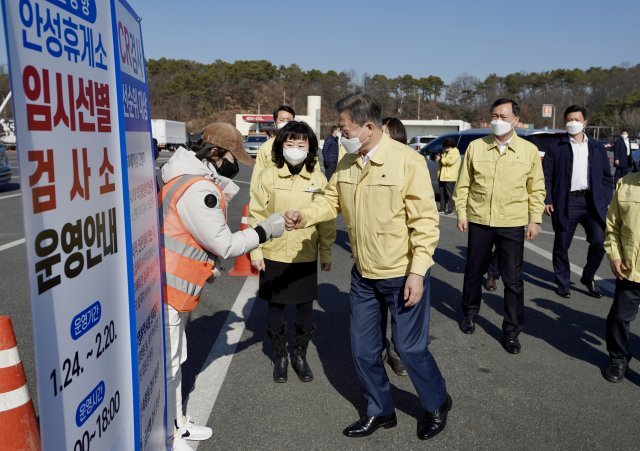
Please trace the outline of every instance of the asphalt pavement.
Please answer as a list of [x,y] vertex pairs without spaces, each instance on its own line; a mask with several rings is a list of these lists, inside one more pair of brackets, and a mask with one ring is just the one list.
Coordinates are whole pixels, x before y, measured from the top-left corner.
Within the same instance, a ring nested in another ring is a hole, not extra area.
[[[206,287],[200,306],[191,315],[187,330],[189,356],[183,367],[183,388],[188,401],[187,413],[212,427],[215,435],[206,442],[189,442],[200,450],[227,449],[473,449],[639,449],[638,403],[640,392],[640,343],[637,320],[632,326],[632,359],[627,377],[622,383],[612,384],[601,377],[608,360],[604,337],[606,315],[611,304],[613,281],[606,258],[598,272],[605,294],[602,299],[591,298],[577,280],[588,249],[580,228],[569,253],[574,269],[571,300],[557,297],[550,258],[553,236],[549,222],[543,225],[544,233],[525,248],[525,328],[521,336],[522,354],[510,356],[500,345],[502,314],[502,283],[494,293],[485,292],[475,335],[464,335],[458,328],[467,236],[455,229],[455,216],[441,216],[441,237],[431,274],[430,348],[445,378],[454,403],[445,432],[426,443],[416,438],[416,427],[423,414],[410,380],[387,370],[391,382],[399,426],[359,439],[345,438],[341,430],[364,413],[365,404],[351,356],[349,337],[349,273],[353,263],[342,220],[339,227],[331,272],[319,272],[318,300],[315,306],[317,329],[307,356],[316,378],[311,383],[300,382],[291,370],[287,384],[274,384],[271,378],[270,345],[265,343],[266,303],[255,299],[257,277],[224,277]],[[30,306],[28,297],[25,246],[19,242],[24,237],[18,179],[0,190],[0,313],[12,316],[31,395],[37,403]],[[243,167],[236,180],[243,190],[230,205],[229,223],[232,229],[239,227],[241,207],[248,201],[249,170]],[[290,343],[292,339],[293,310],[287,310]],[[162,152],[158,165],[171,155]],[[229,270],[233,265],[233,259],[223,263]],[[9,154],[16,168],[15,153]]]

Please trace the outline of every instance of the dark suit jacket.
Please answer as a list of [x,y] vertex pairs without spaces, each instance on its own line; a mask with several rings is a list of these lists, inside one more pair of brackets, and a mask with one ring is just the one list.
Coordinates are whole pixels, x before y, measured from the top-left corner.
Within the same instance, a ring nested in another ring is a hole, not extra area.
[[625,144],[623,139],[620,137],[615,140],[614,145],[614,160],[618,160],[620,165],[616,166],[622,168],[627,168],[629,165],[629,158],[627,155],[627,148]]
[[325,167],[335,167],[337,163],[338,159],[339,148],[338,141],[334,136],[330,134],[325,140],[324,145],[322,150],[323,158],[323,163]]
[[[555,142],[548,145],[543,162],[543,170],[545,178],[546,194],[545,204],[553,204],[554,212],[551,216],[554,231],[564,231],[568,223],[568,210],[573,164],[573,152],[568,133]],[[613,179],[607,154],[605,149],[593,139],[588,140],[588,174],[590,190],[590,194],[600,219],[604,225],[608,206],[613,196]]]

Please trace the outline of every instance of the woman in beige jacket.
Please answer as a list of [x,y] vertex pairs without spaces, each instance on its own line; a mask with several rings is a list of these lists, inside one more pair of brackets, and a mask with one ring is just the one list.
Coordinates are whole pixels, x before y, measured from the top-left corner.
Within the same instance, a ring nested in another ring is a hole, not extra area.
[[443,150],[441,154],[436,156],[436,160],[439,164],[438,174],[440,205],[439,211],[443,211],[447,215],[452,213],[454,206],[452,198],[455,183],[458,177],[461,165],[461,158],[460,153],[456,146],[455,140],[451,138],[446,138],[443,143]]
[[[294,304],[296,308],[295,335],[295,350],[291,363],[300,380],[307,382],[314,378],[306,359],[308,345],[315,328],[313,314],[313,302],[317,296],[317,261],[319,253],[322,271],[329,271],[331,267],[331,249],[336,236],[335,219],[304,229],[287,231],[280,237],[255,249],[250,255],[253,267],[260,271],[260,284],[258,297],[268,302],[267,334],[273,343],[273,378],[275,382],[286,382],[288,361],[286,348],[284,311],[287,304]],[[278,132],[272,147],[273,165],[267,166],[257,177],[256,182],[251,188],[252,192],[250,204],[249,225],[258,224],[275,212],[283,213],[289,209],[298,210],[309,206],[315,197],[323,195],[327,181],[317,164],[318,141],[312,129],[304,122],[291,121]]]

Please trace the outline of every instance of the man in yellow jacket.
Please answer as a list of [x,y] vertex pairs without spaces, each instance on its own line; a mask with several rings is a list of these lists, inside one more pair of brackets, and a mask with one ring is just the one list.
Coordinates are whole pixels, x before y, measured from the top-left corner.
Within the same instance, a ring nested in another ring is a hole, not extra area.
[[506,351],[512,354],[519,354],[521,347],[518,336],[522,329],[524,318],[523,261],[525,230],[527,240],[533,240],[539,235],[545,196],[545,183],[537,147],[515,134],[514,127],[519,121],[519,105],[511,99],[498,99],[491,106],[491,135],[472,141],[468,147],[454,193],[454,201],[458,217],[458,230],[469,232],[466,264],[462,297],[463,319],[459,327],[467,335],[475,332],[475,318],[479,311],[481,303],[481,283],[490,261],[492,247],[497,244],[500,266],[504,284],[504,318],[502,326],[502,343]]
[[285,215],[287,229],[306,227],[335,218],[340,211],[344,214],[356,265],[352,268],[350,332],[353,357],[367,402],[367,415],[347,427],[343,432],[348,437],[368,436],[381,427],[390,428],[397,424],[389,381],[380,357],[383,349],[383,332],[381,328],[381,307],[391,311],[393,340],[424,408],[424,420],[417,430],[419,439],[429,439],[444,429],[451,404],[444,379],[428,347],[429,339],[429,269],[433,264],[433,256],[439,237],[438,216],[427,167],[423,157],[405,145],[393,140],[382,132],[381,108],[378,102],[367,94],[352,94],[336,104],[339,115],[338,124],[342,133],[341,142],[347,153],[339,162],[324,195],[316,198],[311,206],[298,211],[288,211]]
[[[275,133],[272,137],[261,145],[258,150],[250,182],[250,192],[254,191],[257,179],[262,170],[273,165],[272,156],[272,149],[275,138]],[[295,111],[289,105],[281,105],[273,112],[273,117],[276,129],[276,132],[287,124],[295,119]]]
[[610,359],[609,365],[605,371],[605,378],[612,382],[619,382],[624,378],[630,358],[629,347],[630,322],[634,320],[637,314],[640,303],[640,233],[638,229],[640,222],[640,173],[634,173],[626,176],[618,181],[617,188],[607,213],[605,239],[604,247],[611,266],[612,271],[616,278],[616,285],[613,303],[607,318],[606,327],[606,341]]

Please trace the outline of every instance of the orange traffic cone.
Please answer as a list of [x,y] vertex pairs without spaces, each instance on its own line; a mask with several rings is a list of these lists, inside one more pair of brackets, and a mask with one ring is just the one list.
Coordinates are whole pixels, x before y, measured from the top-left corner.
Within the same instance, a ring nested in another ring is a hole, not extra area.
[[0,449],[23,450],[40,450],[41,446],[38,426],[33,405],[28,392],[24,370],[17,349],[17,344],[13,330],[10,317],[6,316],[0,316]]
[[[251,266],[251,262],[249,252],[237,257],[234,262],[234,267],[228,273],[228,275],[233,276],[255,276],[259,273]],[[242,217],[240,227],[240,231],[244,230],[248,228],[248,218],[249,206],[244,204],[242,212]]]

